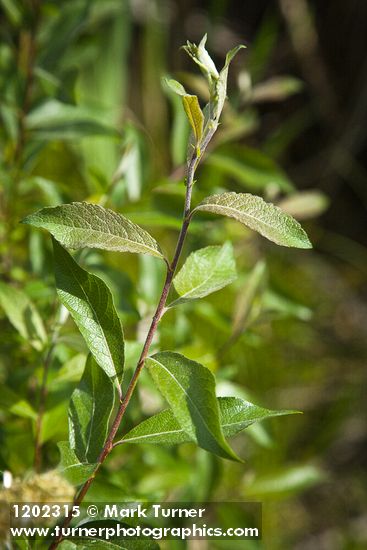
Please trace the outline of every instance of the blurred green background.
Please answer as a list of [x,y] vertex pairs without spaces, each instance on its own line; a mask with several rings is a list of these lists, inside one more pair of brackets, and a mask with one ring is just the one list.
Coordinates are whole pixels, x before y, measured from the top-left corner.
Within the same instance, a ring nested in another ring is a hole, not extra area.
[[[44,206],[80,200],[95,201],[122,212],[155,235],[168,255],[172,253],[180,222],[184,191],[183,180],[188,130],[180,100],[162,86],[161,77],[170,74],[199,96],[203,105],[207,98],[203,79],[180,47],[188,39],[196,42],[208,32],[208,49],[220,67],[226,51],[241,42],[247,46],[231,65],[227,103],[220,128],[197,175],[193,202],[221,190],[252,192],[278,204],[302,221],[315,247],[309,252],[274,247],[234,222],[202,217],[193,222],[185,252],[229,239],[234,243],[239,276],[235,283],[211,297],[166,314],[154,348],[176,350],[216,371],[221,395],[239,395],[268,408],[298,408],[305,414],[275,419],[251,428],[236,438],[234,446],[247,462],[243,465],[222,461],[188,444],[176,448],[148,447],[116,448],[90,491],[90,499],[257,500],[264,502],[264,543],[249,543],[245,548],[294,549],[361,549],[367,546],[366,495],[367,430],[366,369],[367,328],[366,281],[367,264],[366,235],[367,175],[365,162],[367,110],[367,3],[362,0],[195,1],[151,0],[76,0],[70,1],[0,0],[0,50],[0,199],[1,277],[4,284],[20,289],[39,310],[49,337],[54,333],[56,304],[49,236],[18,224],[24,216]],[[22,490],[38,491],[33,476],[34,428],[45,351],[30,343],[29,325],[19,328],[2,297],[0,375],[0,469],[11,471]],[[114,294],[128,342],[128,366],[132,370],[163,283],[163,268],[155,258],[90,251],[80,261],[107,282]],[[84,366],[86,347],[71,321],[65,322],[54,342],[42,439],[44,473],[58,464],[57,442],[67,438],[67,402]],[[144,372],[123,430],[157,411],[163,404]],[[230,543],[192,544],[188,548],[231,548]],[[169,548],[186,548],[171,541]]]

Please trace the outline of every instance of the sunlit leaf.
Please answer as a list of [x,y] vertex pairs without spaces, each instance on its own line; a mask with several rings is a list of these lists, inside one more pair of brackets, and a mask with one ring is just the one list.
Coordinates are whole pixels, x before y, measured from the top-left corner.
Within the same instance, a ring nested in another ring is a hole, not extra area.
[[68,442],[65,441],[58,443],[60,454],[59,472],[72,484],[79,485],[85,482],[93,473],[97,466],[97,464],[83,463],[79,461],[74,451],[70,447]]
[[112,295],[105,283],[95,275],[89,273],[80,267],[66,250],[53,239],[55,264],[55,273],[57,292],[61,302],[69,311],[85,340],[89,349],[99,365],[110,378],[120,377],[123,371],[124,363],[124,342],[121,324],[113,303]]
[[203,297],[220,289],[234,281],[237,277],[235,261],[233,255],[233,249],[231,243],[227,242],[222,246],[210,246],[196,251],[190,254],[180,271],[176,275],[173,282],[175,288],[180,297],[171,304],[171,306],[176,305],[185,301]]
[[193,131],[196,143],[200,143],[201,137],[202,139],[204,120],[204,116],[199,104],[197,96],[193,95],[185,95],[182,99],[185,112],[189,121],[191,127]]
[[210,79],[217,79],[219,75],[214,63],[210,56],[205,47],[207,39],[207,34],[205,34],[198,46],[196,44],[188,42],[183,48],[200,68],[204,74],[206,76]]
[[69,248],[75,249],[84,247],[97,248],[114,251],[122,251],[138,253],[144,253],[159,257],[162,257],[158,244],[147,232],[120,214],[95,204],[83,203],[67,204],[55,207],[47,207],[25,218],[23,223],[46,229],[63,245]]
[[220,116],[226,99],[227,93],[227,85],[228,73],[229,65],[240,49],[245,48],[245,45],[238,45],[232,49],[227,53],[226,58],[225,64],[221,71],[220,70],[219,76],[215,84],[215,98],[213,112],[214,117],[217,121]]
[[194,211],[205,211],[226,216],[233,218],[259,233],[277,244],[290,247],[305,248],[311,248],[312,246],[305,232],[296,220],[271,203],[267,203],[260,197],[249,194],[230,192],[211,196],[202,201]]
[[[130,431],[122,438],[121,443],[165,444],[170,445],[192,441],[190,437],[183,429],[173,413],[172,409],[166,409],[141,423]],[[239,433],[249,426],[256,422],[272,417],[298,413],[297,411],[287,410],[274,411],[263,408],[236,397],[217,397],[220,414],[220,423],[223,433],[227,437],[231,437]]]
[[164,81],[170,89],[172,91],[177,94],[181,96],[185,96],[188,95],[183,85],[177,81],[173,79],[165,78]]
[[47,336],[41,316],[33,303],[24,292],[10,285],[0,281],[0,305],[11,323],[21,336],[25,339],[37,350],[41,350],[47,341]]
[[81,380],[78,386],[74,391],[71,397],[68,414],[69,420],[69,440],[70,446],[74,451],[80,461],[90,463],[96,462],[106,439],[109,420],[113,409],[115,392],[111,381],[95,361],[91,355],[87,360],[84,372]]
[[220,425],[218,401],[215,396],[215,380],[213,374],[204,366],[196,362],[192,361],[177,353],[171,352],[162,352],[149,357],[146,363],[155,383],[170,406],[175,417],[182,428],[187,434],[191,441],[195,441],[199,446],[226,459],[239,460],[226,441]]

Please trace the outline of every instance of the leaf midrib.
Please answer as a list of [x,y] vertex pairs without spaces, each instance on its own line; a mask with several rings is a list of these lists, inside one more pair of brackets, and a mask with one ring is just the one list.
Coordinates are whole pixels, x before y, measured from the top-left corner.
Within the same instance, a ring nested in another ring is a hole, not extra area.
[[[139,436],[128,438],[124,438],[121,440],[125,443],[133,442],[135,440],[141,440],[149,438],[160,437],[167,435],[186,433],[184,429],[180,428],[179,430],[172,430],[168,431],[156,432]],[[233,427],[237,425],[240,425],[244,423],[253,423],[257,420],[247,420],[230,423],[220,424],[222,428]]]
[[[212,206],[217,207],[222,210],[227,210],[231,212],[238,213],[247,217],[256,222],[260,222],[261,223],[268,228],[277,231],[282,236],[286,235],[281,231],[280,231],[278,227],[271,225],[265,221],[255,216],[236,208],[216,203],[209,203],[204,205],[200,205],[196,208],[203,210],[206,210],[208,206],[211,207]],[[208,209],[210,212],[210,208]],[[264,202],[266,205],[265,201]]]
[[125,443],[126,442],[130,442],[136,440],[149,438],[154,437],[162,437],[160,436],[175,434],[186,433],[184,429],[180,428],[179,430],[172,430],[168,431],[156,432],[150,434],[146,434],[141,436],[137,436],[129,438],[124,438],[121,440]]

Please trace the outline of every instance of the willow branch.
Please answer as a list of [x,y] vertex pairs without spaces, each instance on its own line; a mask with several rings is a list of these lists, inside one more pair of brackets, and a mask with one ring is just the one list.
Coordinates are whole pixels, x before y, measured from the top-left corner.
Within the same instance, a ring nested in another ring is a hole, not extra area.
[[[116,415],[111,427],[109,434],[97,461],[97,466],[91,477],[85,482],[75,497],[73,504],[77,506],[81,504],[93,481],[100,468],[113,448],[114,440],[119,428],[127,407],[130,401],[137,383],[140,374],[143,368],[159,323],[164,313],[166,303],[173,279],[181,254],[191,219],[191,198],[195,172],[200,158],[195,151],[190,160],[187,171],[185,202],[181,228],[172,261],[167,264],[167,270],[166,277],[160,298],[144,343],[143,348],[136,367],[125,394],[121,401]],[[61,533],[60,536],[50,545],[49,550],[55,550],[64,538]],[[67,528],[71,522],[72,516],[65,517],[62,527]]]

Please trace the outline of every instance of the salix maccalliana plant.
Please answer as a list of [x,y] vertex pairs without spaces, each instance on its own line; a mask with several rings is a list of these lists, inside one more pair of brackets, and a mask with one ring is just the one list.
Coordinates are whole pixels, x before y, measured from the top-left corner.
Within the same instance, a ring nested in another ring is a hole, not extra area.
[[[76,505],[81,502],[101,466],[116,445],[129,443],[174,444],[191,441],[204,449],[225,459],[240,460],[226,440],[255,422],[267,417],[286,414],[293,411],[272,411],[256,406],[236,397],[216,398],[215,377],[206,367],[173,351],[163,351],[150,355],[150,347],[159,323],[168,308],[175,307],[186,301],[201,298],[229,284],[237,277],[231,244],[209,246],[190,254],[180,271],[175,274],[192,217],[199,212],[204,211],[231,217],[279,245],[303,248],[311,248],[308,237],[298,222],[275,206],[252,194],[228,192],[209,196],[192,210],[191,203],[195,172],[212,137],[217,129],[226,96],[228,67],[241,45],[228,52],[223,69],[219,72],[205,48],[206,36],[198,46],[188,43],[185,50],[198,65],[206,78],[210,94],[209,103],[202,112],[197,96],[188,94],[179,81],[167,80],[169,87],[180,96],[192,130],[188,146],[186,177],[186,191],[182,223],[172,260],[165,258],[158,243],[151,235],[122,215],[94,204],[74,203],[45,208],[27,217],[23,222],[48,230],[53,237],[56,285],[59,299],[69,311],[85,340],[90,352],[81,381],[71,397],[69,409],[69,441],[60,443],[61,467],[65,476],[79,488],[75,498]],[[120,389],[124,366],[124,340],[122,327],[109,289],[101,279],[82,268],[66,249],[80,249],[84,247],[151,255],[166,263],[166,278],[140,357],[125,393]],[[167,402],[168,408],[146,420],[124,435],[117,438],[119,428],[144,365]],[[179,296],[167,305],[172,284]],[[111,422],[116,397],[118,401],[117,413]],[[69,524],[72,518],[65,518],[65,525]],[[60,543],[59,539],[53,543],[53,549]]]

